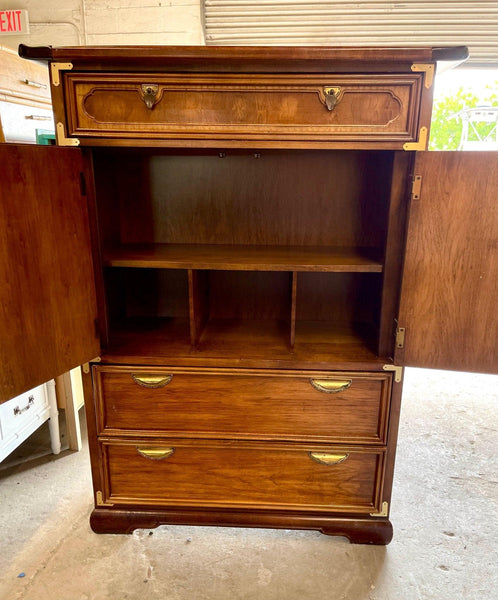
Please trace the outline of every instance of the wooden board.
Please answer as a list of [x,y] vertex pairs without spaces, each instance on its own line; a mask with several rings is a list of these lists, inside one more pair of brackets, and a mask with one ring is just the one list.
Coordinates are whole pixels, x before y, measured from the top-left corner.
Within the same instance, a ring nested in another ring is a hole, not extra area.
[[421,199],[411,200],[406,256],[402,289],[399,325],[406,328],[405,347],[396,351],[397,363],[413,366],[493,373],[498,372],[498,153],[427,152],[417,155],[414,174],[422,177]]
[[99,355],[100,349],[94,324],[97,314],[86,197],[81,196],[80,175],[84,170],[81,150],[7,144],[0,146],[1,181],[0,195],[0,402],[5,401]]

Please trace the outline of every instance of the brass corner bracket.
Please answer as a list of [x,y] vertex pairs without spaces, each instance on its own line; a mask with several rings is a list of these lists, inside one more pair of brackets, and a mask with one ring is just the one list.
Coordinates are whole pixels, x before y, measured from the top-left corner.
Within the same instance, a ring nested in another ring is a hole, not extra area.
[[70,138],[66,137],[64,125],[62,122],[58,122],[56,126],[56,134],[57,144],[60,146],[79,146],[80,142],[78,138]]
[[407,151],[416,150],[426,150],[427,145],[428,131],[426,126],[420,128],[418,139],[418,141],[414,142],[408,142],[403,145],[403,149]]
[[386,371],[391,371],[395,373],[395,374],[394,378],[396,383],[400,383],[402,379],[403,369],[403,367],[390,364],[385,364],[387,365],[383,365],[383,370]]
[[101,358],[100,357],[96,357],[90,361],[83,364],[82,367],[83,373],[87,374],[90,373],[90,362],[100,362],[101,360]]
[[51,62],[50,67],[51,77],[53,86],[60,86],[60,72],[67,70],[72,70],[73,66],[72,62]]
[[412,72],[424,72],[425,74],[424,84],[425,88],[429,89],[432,85],[434,80],[435,72],[435,64],[424,63],[420,64],[415,62],[411,67]]
[[389,504],[387,501],[383,501],[381,511],[377,513],[370,513],[371,518],[372,517],[387,517],[389,513]]
[[103,499],[103,495],[101,491],[97,491],[96,494],[96,505],[99,506],[108,506],[110,507],[115,505],[112,503],[104,502]]

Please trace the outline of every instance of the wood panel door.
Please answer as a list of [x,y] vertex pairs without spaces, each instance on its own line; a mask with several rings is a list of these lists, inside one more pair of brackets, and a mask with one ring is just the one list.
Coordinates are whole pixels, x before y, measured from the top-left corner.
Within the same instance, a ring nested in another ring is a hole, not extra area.
[[87,201],[80,181],[86,167],[81,150],[75,149],[28,145],[2,144],[0,151],[0,403],[7,400],[97,356],[101,350],[95,329],[97,313]]
[[498,372],[498,152],[421,152],[416,157],[414,175],[422,177],[419,198],[411,200],[399,320],[399,326],[406,329],[404,349],[396,349],[396,363],[412,366],[494,373]]

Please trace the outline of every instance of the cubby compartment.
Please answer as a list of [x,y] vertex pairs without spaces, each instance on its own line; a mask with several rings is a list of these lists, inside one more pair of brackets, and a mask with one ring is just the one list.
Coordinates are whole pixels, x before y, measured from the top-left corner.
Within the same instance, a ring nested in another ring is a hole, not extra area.
[[168,358],[180,355],[202,354],[205,358],[298,360],[327,361],[331,352],[339,358],[370,360],[379,355],[383,312],[383,282],[386,277],[386,247],[395,156],[394,152],[336,151],[187,151],[110,149],[94,151],[97,205],[104,272],[104,304],[108,306],[107,335],[110,353],[133,355],[134,332],[138,332],[136,353],[142,348]]

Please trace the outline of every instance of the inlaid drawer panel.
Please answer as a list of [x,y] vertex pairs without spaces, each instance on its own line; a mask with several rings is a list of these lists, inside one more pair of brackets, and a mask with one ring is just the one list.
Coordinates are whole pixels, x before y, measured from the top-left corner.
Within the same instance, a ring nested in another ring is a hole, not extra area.
[[197,437],[310,440],[352,443],[385,443],[391,380],[389,373],[370,373],[253,371],[158,369],[149,368],[133,370],[126,367],[101,366],[95,369],[100,434],[153,436],[161,434]]
[[419,73],[362,75],[328,74],[311,75],[205,74],[73,73],[69,71],[63,75],[67,102],[67,134],[78,138],[93,137],[140,139],[183,139],[292,141],[297,140],[328,142],[382,141],[387,143],[412,141],[417,140],[423,75]]
[[351,450],[346,448],[303,445],[277,444],[262,444],[177,440],[167,440],[163,443],[156,443],[151,446],[146,442],[103,442],[102,447],[106,487],[102,500],[109,505],[131,504],[167,506],[268,508],[370,513],[378,510],[381,503],[384,457],[383,451]]

